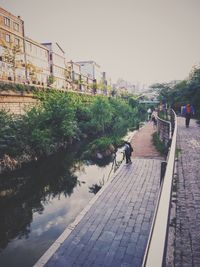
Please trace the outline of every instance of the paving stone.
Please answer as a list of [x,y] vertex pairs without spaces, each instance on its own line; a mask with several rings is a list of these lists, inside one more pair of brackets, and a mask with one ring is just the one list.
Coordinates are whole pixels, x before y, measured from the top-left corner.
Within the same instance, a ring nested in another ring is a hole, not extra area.
[[177,147],[180,151],[178,156],[177,167],[177,176],[176,180],[177,184],[176,201],[176,217],[174,251],[175,251],[174,262],[174,267],[191,267],[200,267],[200,248],[199,244],[200,236],[199,237],[200,229],[200,203],[199,199],[200,185],[200,156],[200,129],[198,124],[193,120],[190,121],[190,128],[185,127],[185,118],[178,118],[178,126]]

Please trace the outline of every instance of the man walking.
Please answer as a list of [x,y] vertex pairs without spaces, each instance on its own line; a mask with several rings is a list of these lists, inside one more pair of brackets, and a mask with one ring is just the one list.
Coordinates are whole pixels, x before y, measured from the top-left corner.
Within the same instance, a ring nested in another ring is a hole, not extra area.
[[188,104],[187,105],[183,107],[182,112],[184,116],[185,114],[185,124],[188,129],[190,121],[192,115],[194,115],[194,109],[192,105]]
[[125,142],[124,150],[126,159],[126,164],[131,163],[132,163],[131,160],[131,154],[133,150],[133,149],[130,143],[129,142]]

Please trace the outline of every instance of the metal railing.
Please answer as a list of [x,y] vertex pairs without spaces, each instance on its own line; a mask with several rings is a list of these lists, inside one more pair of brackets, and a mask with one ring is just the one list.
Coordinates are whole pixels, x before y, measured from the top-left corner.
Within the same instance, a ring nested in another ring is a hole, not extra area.
[[166,251],[168,235],[169,217],[170,211],[171,195],[173,175],[174,167],[176,146],[177,130],[177,120],[176,115],[174,111],[172,111],[172,115],[174,119],[174,127],[172,140],[170,149],[169,150],[167,160],[167,165],[165,175],[162,183],[160,192],[156,207],[156,209],[153,220],[152,227],[150,233],[148,242],[144,257],[142,267],[160,267],[165,266],[166,262]]
[[168,147],[169,141],[171,140],[172,136],[172,127],[170,121],[167,121],[158,117],[157,118],[157,131],[159,135],[159,139],[165,144],[165,147]]

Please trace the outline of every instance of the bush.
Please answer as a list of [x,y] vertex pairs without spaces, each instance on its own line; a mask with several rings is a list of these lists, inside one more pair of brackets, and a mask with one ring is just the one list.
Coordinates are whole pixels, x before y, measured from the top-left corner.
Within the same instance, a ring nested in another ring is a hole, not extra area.
[[152,137],[153,137],[152,141],[158,152],[160,152],[161,155],[166,156],[167,154],[167,150],[163,142],[160,141],[159,137],[157,132],[156,132],[154,133],[153,133]]
[[[137,125],[138,121],[138,111],[137,107],[131,107],[128,102],[121,99],[110,99],[103,96],[89,97],[71,93],[66,93],[51,89],[51,90],[43,92],[37,92],[35,95],[40,101],[38,105],[27,111],[25,115],[14,119],[5,112],[0,112],[0,143],[3,142],[4,148],[2,154],[8,153],[11,155],[20,155],[24,154],[29,155],[33,158],[51,154],[57,151],[59,148],[71,145],[75,140],[79,140],[84,137],[88,137],[89,140],[95,140],[90,147],[92,152],[98,151],[106,154],[112,152],[121,142],[121,138],[126,134],[128,129]],[[4,140],[9,136],[13,137],[6,143]],[[24,87],[19,86],[18,91]]]
[[102,153],[106,151],[108,148],[109,150],[110,145],[112,145],[112,139],[108,137],[103,137],[99,138],[90,143],[89,147],[91,152],[94,153],[98,152],[102,152]]
[[18,145],[17,144],[17,133],[16,122],[10,114],[4,110],[0,110],[0,155],[1,159],[4,155],[5,154],[10,154],[11,156],[15,156],[19,151],[20,150]]
[[0,82],[0,91],[6,91],[10,90],[15,92],[26,93],[24,92],[29,93],[33,93],[38,91],[41,90],[41,89],[34,86],[21,84],[5,83]]

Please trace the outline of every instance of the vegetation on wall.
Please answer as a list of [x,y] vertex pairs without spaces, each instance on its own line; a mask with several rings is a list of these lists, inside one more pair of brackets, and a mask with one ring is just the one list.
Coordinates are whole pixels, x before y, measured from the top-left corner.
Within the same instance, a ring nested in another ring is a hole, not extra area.
[[36,87],[31,85],[27,85],[14,83],[8,83],[0,82],[0,92],[12,91],[18,93],[32,93],[38,91],[40,90]]

